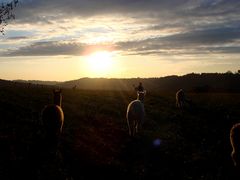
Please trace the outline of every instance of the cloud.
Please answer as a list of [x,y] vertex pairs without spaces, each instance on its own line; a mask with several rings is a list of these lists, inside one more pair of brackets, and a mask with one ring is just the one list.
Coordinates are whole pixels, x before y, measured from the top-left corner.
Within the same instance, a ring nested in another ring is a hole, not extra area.
[[[16,10],[16,19],[13,23],[18,27],[28,25],[29,29],[39,27],[33,41],[18,48],[8,50],[4,55],[11,56],[44,56],[67,55],[82,55],[89,49],[109,48],[121,51],[126,54],[140,54],[144,55],[151,54],[193,54],[210,53],[214,52],[219,53],[239,53],[240,39],[240,1],[236,0],[175,0],[108,0],[53,0],[49,1],[43,0],[22,0]],[[89,37],[93,39],[100,37],[106,37],[111,36],[114,41],[107,44],[101,42],[94,47],[86,42]],[[22,37],[11,37],[8,39],[28,38],[23,35]],[[107,17],[111,17],[108,22]],[[78,43],[75,39],[79,39]]]
[[[160,1],[156,0],[147,0],[149,1],[141,0],[131,0],[133,1],[125,0],[104,0],[100,1],[96,0],[53,0],[49,1],[41,0],[29,1],[23,0],[22,5],[22,9],[19,9],[19,12],[24,15],[31,13],[37,15],[44,15],[52,14],[52,17],[56,16],[61,14],[65,16],[77,15],[84,17],[90,16],[111,14],[115,13],[119,14],[121,13],[125,13],[148,12],[153,11],[157,12],[162,11],[168,11],[172,9],[176,9],[176,7],[182,7],[187,0],[171,0],[173,1],[163,0]],[[54,14],[57,12],[59,14]]]
[[17,15],[17,19],[21,19],[28,20],[32,22],[42,21],[45,22],[61,17],[66,19],[74,17],[82,17],[84,18],[102,15],[111,15],[115,14],[120,15],[124,15],[139,18],[165,19],[167,20],[177,18],[202,17],[208,17],[212,16],[214,17],[219,16],[223,17],[226,15],[232,14],[239,15],[240,13],[239,11],[240,3],[238,0],[198,0],[200,1],[192,0],[147,0],[104,0],[100,1],[96,0],[53,0],[49,1],[43,0],[23,0],[19,7],[16,10]]
[[25,36],[11,36],[13,37],[8,37],[7,40],[14,41],[18,40],[22,40],[29,39],[29,37]]
[[50,41],[48,42],[37,42],[28,46],[24,46],[14,50],[7,50],[9,51],[3,53],[2,56],[51,56],[66,55],[77,56],[86,55],[88,54],[96,51],[107,50],[111,51],[114,47],[108,44],[89,45],[81,43],[71,42],[66,42]]
[[199,1],[195,1],[195,3],[192,3],[192,6],[190,6],[189,11],[186,11],[186,15],[190,16],[203,17],[209,17],[213,16],[214,17],[219,16],[219,17],[227,15],[239,15],[239,11],[240,3],[238,0],[213,0],[215,1],[209,0],[203,0]]
[[181,34],[174,35],[169,37],[161,38],[163,39],[167,41],[167,42],[184,44],[195,45],[206,45],[224,43],[230,43],[234,41],[235,40],[240,39],[240,31],[239,27],[229,27],[225,28],[218,28],[210,29],[198,30],[185,33]]
[[126,51],[130,54],[163,54],[193,54],[210,53],[216,52],[221,53],[225,53],[229,51],[229,53],[240,53],[239,49],[240,45],[240,28],[236,26],[236,27],[219,28],[211,29],[207,29],[192,31],[176,34],[171,35],[163,37],[159,37],[151,38],[139,41],[134,41],[122,42],[118,43],[120,49]]
[[239,49],[240,33],[240,29],[237,25],[233,27],[207,29],[185,32],[162,37],[147,38],[142,40],[125,41],[113,43],[105,44],[101,43],[93,45],[89,44],[72,41],[57,41],[37,42],[32,44],[28,46],[21,47],[16,50],[10,50],[4,55],[11,56],[45,56],[68,55],[83,55],[94,51],[107,49],[110,50],[116,50],[120,51],[125,52],[125,54],[153,55],[160,54],[158,55],[185,54],[190,54],[223,53],[240,53]]

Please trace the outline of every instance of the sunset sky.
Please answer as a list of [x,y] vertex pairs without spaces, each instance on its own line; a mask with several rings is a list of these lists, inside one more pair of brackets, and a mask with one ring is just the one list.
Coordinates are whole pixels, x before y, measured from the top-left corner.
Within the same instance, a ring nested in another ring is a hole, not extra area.
[[[63,81],[77,79],[84,77],[129,78],[136,77],[160,77],[170,75],[183,75],[189,73],[216,72],[220,73],[230,71],[235,72],[240,69],[240,0],[235,0],[21,0],[14,10],[16,20],[11,20],[5,30],[5,35],[0,35],[0,79],[12,80],[16,79],[33,80],[50,80]],[[11,2],[6,0],[1,0],[0,2]]]

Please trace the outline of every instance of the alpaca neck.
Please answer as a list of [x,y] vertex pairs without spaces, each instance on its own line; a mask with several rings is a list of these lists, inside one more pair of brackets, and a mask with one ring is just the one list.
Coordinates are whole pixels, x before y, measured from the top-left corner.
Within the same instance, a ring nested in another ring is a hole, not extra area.
[[62,101],[61,97],[62,96],[58,97],[54,97],[54,104],[60,106],[60,108],[62,103],[61,102],[61,99]]
[[143,104],[144,100],[144,93],[140,92],[141,93],[138,92],[137,96],[137,100],[141,101]]
[[138,100],[142,102],[143,104],[144,100],[144,99],[139,97],[138,95],[137,100]]

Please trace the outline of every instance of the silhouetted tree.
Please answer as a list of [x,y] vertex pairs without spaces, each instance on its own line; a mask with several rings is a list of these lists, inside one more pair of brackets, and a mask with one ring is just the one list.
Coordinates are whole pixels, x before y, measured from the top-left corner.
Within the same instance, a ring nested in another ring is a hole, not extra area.
[[8,25],[8,21],[11,19],[15,19],[15,15],[13,13],[13,9],[17,6],[18,2],[18,0],[12,0],[12,1],[8,3],[3,3],[2,1],[2,4],[0,6],[0,33],[1,31],[2,35],[4,35],[4,31],[6,26]]
[[232,71],[229,70],[225,73],[228,74],[233,74]]

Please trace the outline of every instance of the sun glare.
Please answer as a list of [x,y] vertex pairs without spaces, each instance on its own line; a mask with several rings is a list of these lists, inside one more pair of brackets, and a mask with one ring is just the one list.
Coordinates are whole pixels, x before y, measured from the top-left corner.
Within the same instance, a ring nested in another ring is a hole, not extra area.
[[96,76],[105,76],[110,73],[113,63],[111,56],[111,53],[107,51],[100,51],[92,54],[87,57],[87,61],[89,68],[90,72]]

